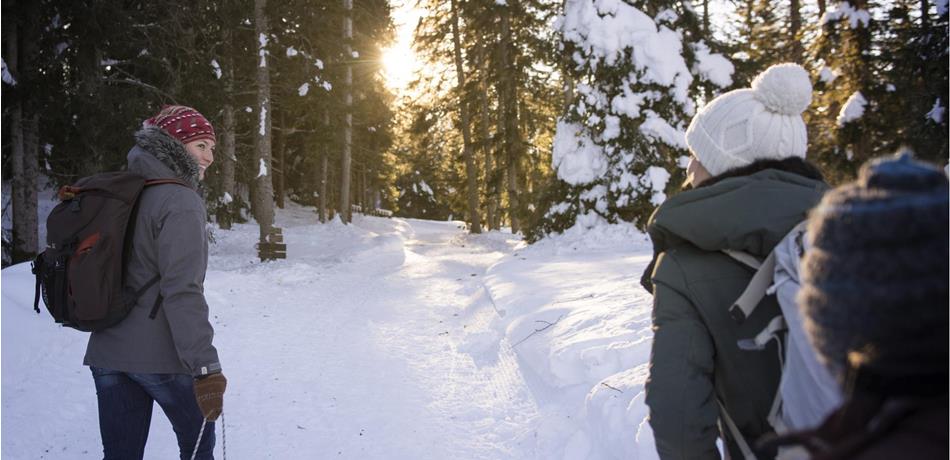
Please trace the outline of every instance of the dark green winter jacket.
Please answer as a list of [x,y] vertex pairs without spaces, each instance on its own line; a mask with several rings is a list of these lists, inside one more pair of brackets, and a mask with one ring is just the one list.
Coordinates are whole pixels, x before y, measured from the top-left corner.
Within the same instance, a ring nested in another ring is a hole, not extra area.
[[[767,169],[750,175],[725,179],[713,185],[681,193],[667,200],[651,217],[649,231],[657,257],[652,275],[654,302],[653,320],[654,340],[645,397],[658,451],[662,459],[696,459],[719,458],[716,444],[720,411],[716,398],[722,402],[744,436],[751,443],[770,430],[766,417],[773,401],[780,377],[778,348],[773,340],[765,351],[742,351],[736,341],[756,336],[780,310],[773,296],[767,297],[744,323],[739,326],[729,315],[728,310],[750,281],[753,271],[721,252],[725,249],[744,251],[762,259],[817,204],[826,187],[822,182],[774,169]],[[731,458],[743,458],[733,439],[727,439]]]

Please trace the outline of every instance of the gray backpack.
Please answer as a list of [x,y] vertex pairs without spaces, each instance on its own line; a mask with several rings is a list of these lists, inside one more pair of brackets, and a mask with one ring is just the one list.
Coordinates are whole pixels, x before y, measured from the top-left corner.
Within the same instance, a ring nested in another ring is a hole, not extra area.
[[[817,426],[829,413],[842,403],[841,389],[826,368],[817,359],[817,355],[806,337],[802,319],[796,303],[796,295],[800,287],[799,271],[801,258],[807,249],[804,221],[784,237],[767,257],[761,261],[747,253],[732,251],[724,251],[727,255],[757,271],[746,289],[730,308],[730,314],[739,324],[748,318],[766,295],[776,295],[783,315],[775,317],[766,328],[754,337],[741,340],[738,344],[742,350],[763,351],[769,341],[776,340],[779,345],[779,358],[782,365],[782,374],[778,390],[767,420],[778,434]],[[721,415],[724,423],[739,445],[746,460],[756,459],[755,455],[720,402]]]

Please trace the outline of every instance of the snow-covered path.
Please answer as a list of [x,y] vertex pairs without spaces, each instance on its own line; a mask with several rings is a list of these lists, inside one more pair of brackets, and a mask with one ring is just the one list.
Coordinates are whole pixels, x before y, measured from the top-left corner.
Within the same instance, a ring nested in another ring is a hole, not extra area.
[[[469,238],[457,223],[370,219],[347,228],[337,223],[314,227],[312,212],[298,208],[280,215],[289,248],[288,260],[264,264],[253,262],[254,225],[240,226],[233,232],[216,231],[206,289],[217,333],[216,342],[229,382],[225,414],[228,455],[233,458],[390,458],[423,459],[468,458],[532,458],[537,410],[506,341],[495,346],[493,359],[479,360],[458,348],[473,347],[463,340],[488,328],[495,313],[481,280],[487,267],[509,252],[518,240],[501,234]],[[99,454],[94,389],[88,373],[81,365],[85,335],[53,327],[47,316],[36,317],[28,309],[30,292],[26,267],[20,266],[3,271],[3,458],[96,458]],[[174,458],[178,450],[165,418],[156,410],[147,458]],[[37,409],[50,417],[67,410],[66,419],[78,426],[56,426],[23,432],[19,423],[38,424]],[[63,349],[53,363],[42,357]]]
[[[487,318],[494,314],[480,281],[485,269],[509,250],[509,242],[464,237],[454,223],[396,220],[375,222],[393,227],[367,233],[358,253],[342,252],[327,260],[327,238],[305,234],[312,226],[286,227],[289,258],[273,267],[215,273],[208,289],[211,303],[227,305],[227,299],[238,299],[245,316],[260,310],[261,321],[219,322],[219,345],[224,363],[249,361],[251,374],[231,376],[229,427],[234,434],[233,449],[252,458],[266,458],[270,452],[258,442],[259,436],[321,458],[336,454],[348,458],[413,458],[418,459],[531,457],[530,442],[521,442],[530,432],[536,412],[510,350],[491,365],[477,367],[470,356],[457,350],[458,338],[469,329],[488,328]],[[265,426],[256,414],[262,411],[273,415]]]
[[[242,459],[648,459],[656,458],[642,394],[651,339],[649,297],[635,283],[651,255],[644,236],[631,227],[615,226],[572,232],[529,247],[507,232],[468,236],[459,223],[355,216],[354,225],[316,224],[313,209],[291,205],[276,216],[288,244],[288,260],[260,264],[255,258],[256,224],[237,225],[232,231],[215,230],[205,289],[216,331],[215,340],[229,384],[225,399],[224,432],[219,422],[217,458]],[[26,263],[2,271],[2,458],[7,459],[101,459],[94,384],[88,370],[81,365],[87,334],[57,327],[46,314],[32,313],[33,278]],[[177,458],[177,444],[165,416],[156,409],[146,453],[148,459]]]

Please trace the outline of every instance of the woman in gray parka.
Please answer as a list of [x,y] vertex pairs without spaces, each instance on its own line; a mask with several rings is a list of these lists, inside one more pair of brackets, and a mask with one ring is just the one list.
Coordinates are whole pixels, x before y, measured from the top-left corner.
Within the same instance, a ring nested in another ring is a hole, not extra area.
[[212,164],[215,135],[212,125],[197,110],[182,106],[167,106],[157,115],[147,120],[136,134],[136,144],[128,154],[128,170],[150,179],[174,179],[179,182],[146,187],[139,200],[125,276],[128,286],[142,286],[158,275],[160,280],[145,291],[127,317],[117,325],[91,334],[84,361],[91,368],[97,392],[100,428],[105,459],[139,459],[143,458],[154,402],[158,403],[170,421],[177,436],[182,459],[191,458],[201,434],[196,458],[211,459],[214,445],[214,428],[212,423],[221,412],[226,384],[216,350],[212,343],[214,333],[203,291],[208,255],[205,206],[198,190],[204,171]]

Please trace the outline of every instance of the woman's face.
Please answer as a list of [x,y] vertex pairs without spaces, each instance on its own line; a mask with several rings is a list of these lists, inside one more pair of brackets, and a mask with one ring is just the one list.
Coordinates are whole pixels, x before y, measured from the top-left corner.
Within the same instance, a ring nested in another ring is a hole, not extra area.
[[711,175],[708,171],[699,161],[696,157],[691,155],[687,168],[687,182],[693,186],[691,187],[697,187],[703,182],[709,179]]
[[203,180],[204,178],[206,169],[213,163],[214,159],[213,153],[215,146],[215,142],[208,139],[200,139],[195,141],[185,144],[186,151],[195,159],[199,167],[199,179]]

